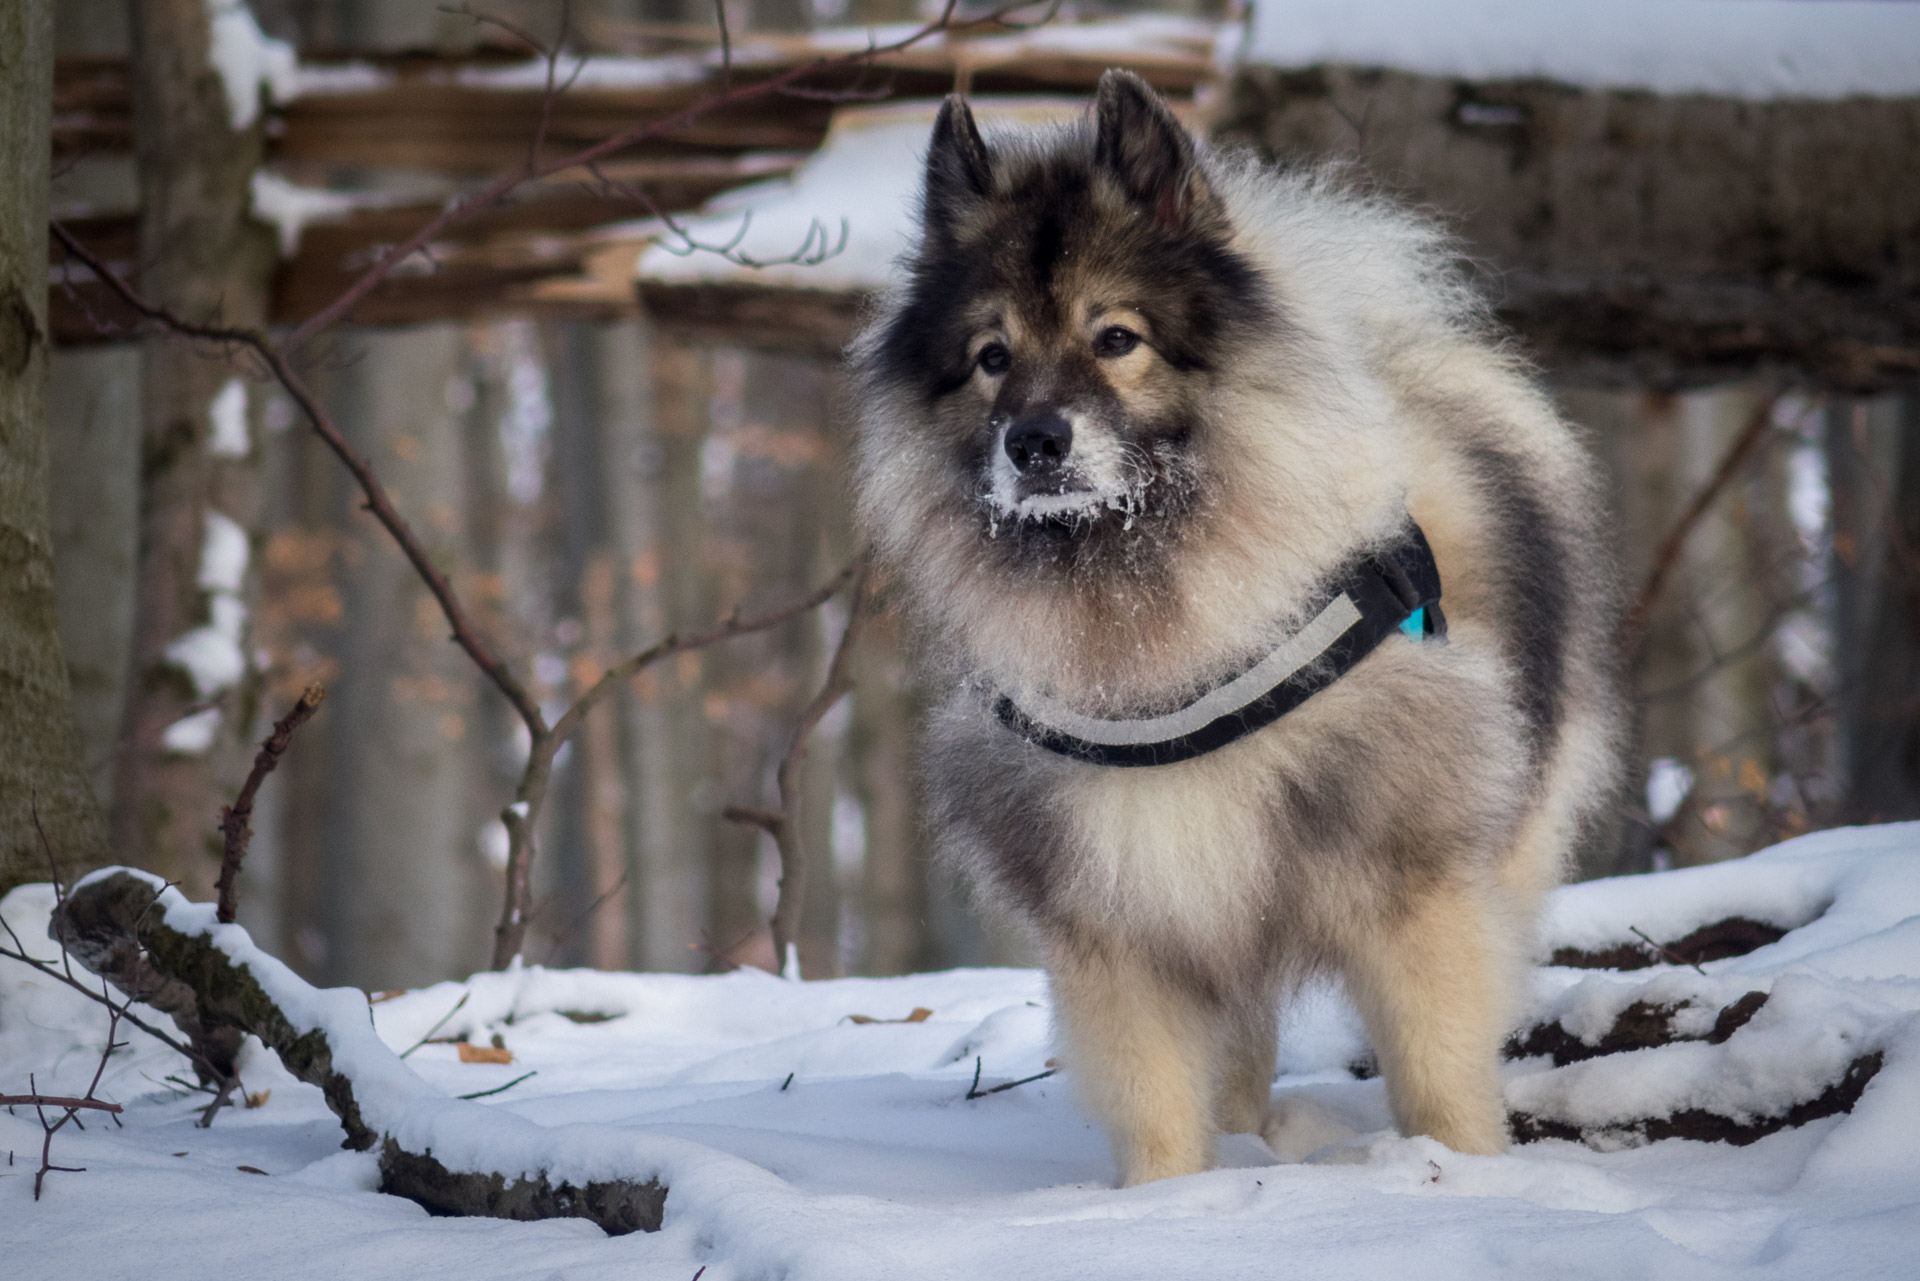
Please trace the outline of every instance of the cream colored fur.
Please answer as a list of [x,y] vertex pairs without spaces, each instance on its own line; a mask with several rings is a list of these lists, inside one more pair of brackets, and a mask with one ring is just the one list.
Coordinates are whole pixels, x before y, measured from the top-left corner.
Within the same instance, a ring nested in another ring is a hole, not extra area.
[[[1606,647],[1614,590],[1594,538],[1598,506],[1583,450],[1517,361],[1486,336],[1481,304],[1455,274],[1446,238],[1428,222],[1350,190],[1340,172],[1280,173],[1240,157],[1210,157],[1201,170],[1228,210],[1239,251],[1260,267],[1286,311],[1286,330],[1210,385],[1206,414],[1221,455],[1235,460],[1204,522],[1181,549],[1170,597],[1140,601],[1138,630],[1113,635],[1130,586],[1110,586],[1120,606],[1095,620],[1083,603],[1044,586],[981,572],[976,528],[935,511],[949,459],[914,445],[918,410],[907,393],[862,378],[859,519],[920,628],[927,673],[950,692],[930,731],[929,784],[950,859],[971,873],[988,905],[1026,921],[1046,950],[1065,1064],[1087,1107],[1108,1126],[1125,1184],[1208,1169],[1217,1131],[1287,1134],[1287,1118],[1269,1112],[1277,1001],[1309,972],[1338,972],[1365,1018],[1399,1126],[1468,1153],[1500,1152],[1507,1141],[1496,1060],[1532,953],[1538,899],[1561,875],[1573,838],[1612,788],[1618,720]],[[1021,743],[991,719],[979,690],[1040,693],[1091,715],[1177,699],[1298,625],[1316,583],[1354,551],[1387,536],[1406,511],[1426,530],[1442,572],[1451,637],[1444,645],[1391,638],[1351,674],[1267,729],[1192,762],[1137,770],[1078,764]],[[1486,518],[1471,459],[1487,448],[1512,458],[1581,543],[1562,566],[1578,602],[1551,740],[1532,750],[1520,710],[1497,569],[1514,553]],[[993,137],[997,156],[1048,143]],[[872,362],[871,335],[853,350],[857,375]]]

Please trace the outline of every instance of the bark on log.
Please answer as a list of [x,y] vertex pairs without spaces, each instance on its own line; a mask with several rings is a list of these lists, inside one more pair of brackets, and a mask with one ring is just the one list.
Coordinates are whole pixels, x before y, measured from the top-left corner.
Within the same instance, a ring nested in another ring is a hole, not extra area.
[[246,963],[238,963],[207,934],[172,928],[155,908],[159,894],[152,879],[122,870],[89,879],[69,892],[49,927],[49,934],[85,966],[127,992],[168,1012],[196,1045],[237,1047],[244,1033],[257,1035],[295,1077],[319,1087],[346,1132],[343,1147],[364,1151],[380,1148],[382,1191],[412,1199],[435,1214],[488,1216],[524,1220],[563,1217],[587,1218],[612,1235],[659,1229],[668,1188],[657,1179],[590,1181],[581,1186],[550,1179],[545,1171],[509,1178],[499,1172],[452,1171],[427,1151],[411,1151],[368,1121],[355,1079],[335,1064],[335,1047],[327,1027],[300,1028],[272,998]]

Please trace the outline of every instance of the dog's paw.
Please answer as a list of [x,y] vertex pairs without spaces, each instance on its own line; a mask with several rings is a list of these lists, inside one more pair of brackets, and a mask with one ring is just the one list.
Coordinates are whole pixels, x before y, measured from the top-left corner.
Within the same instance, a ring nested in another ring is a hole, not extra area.
[[1337,1119],[1320,1104],[1306,1095],[1298,1092],[1285,1095],[1270,1108],[1261,1136],[1276,1156],[1283,1162],[1300,1162],[1319,1149],[1352,1139],[1357,1132]]

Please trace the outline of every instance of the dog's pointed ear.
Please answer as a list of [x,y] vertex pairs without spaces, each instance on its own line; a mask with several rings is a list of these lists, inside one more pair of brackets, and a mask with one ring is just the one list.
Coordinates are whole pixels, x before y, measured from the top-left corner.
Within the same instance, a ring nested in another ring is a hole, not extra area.
[[992,190],[992,160],[966,101],[957,94],[945,98],[934,125],[927,161],[925,215],[928,226],[950,227],[956,215],[969,206],[985,200]]
[[1225,211],[1199,167],[1191,139],[1161,98],[1136,73],[1111,69],[1103,74],[1096,91],[1096,160],[1132,202],[1169,230],[1219,230],[1225,227]]

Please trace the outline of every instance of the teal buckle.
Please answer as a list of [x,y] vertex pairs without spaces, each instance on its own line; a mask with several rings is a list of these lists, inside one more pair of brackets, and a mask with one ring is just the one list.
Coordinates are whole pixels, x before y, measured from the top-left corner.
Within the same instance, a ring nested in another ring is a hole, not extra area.
[[1424,606],[1415,609],[1408,617],[1399,624],[1399,630],[1414,640],[1423,639],[1426,635],[1426,611]]

